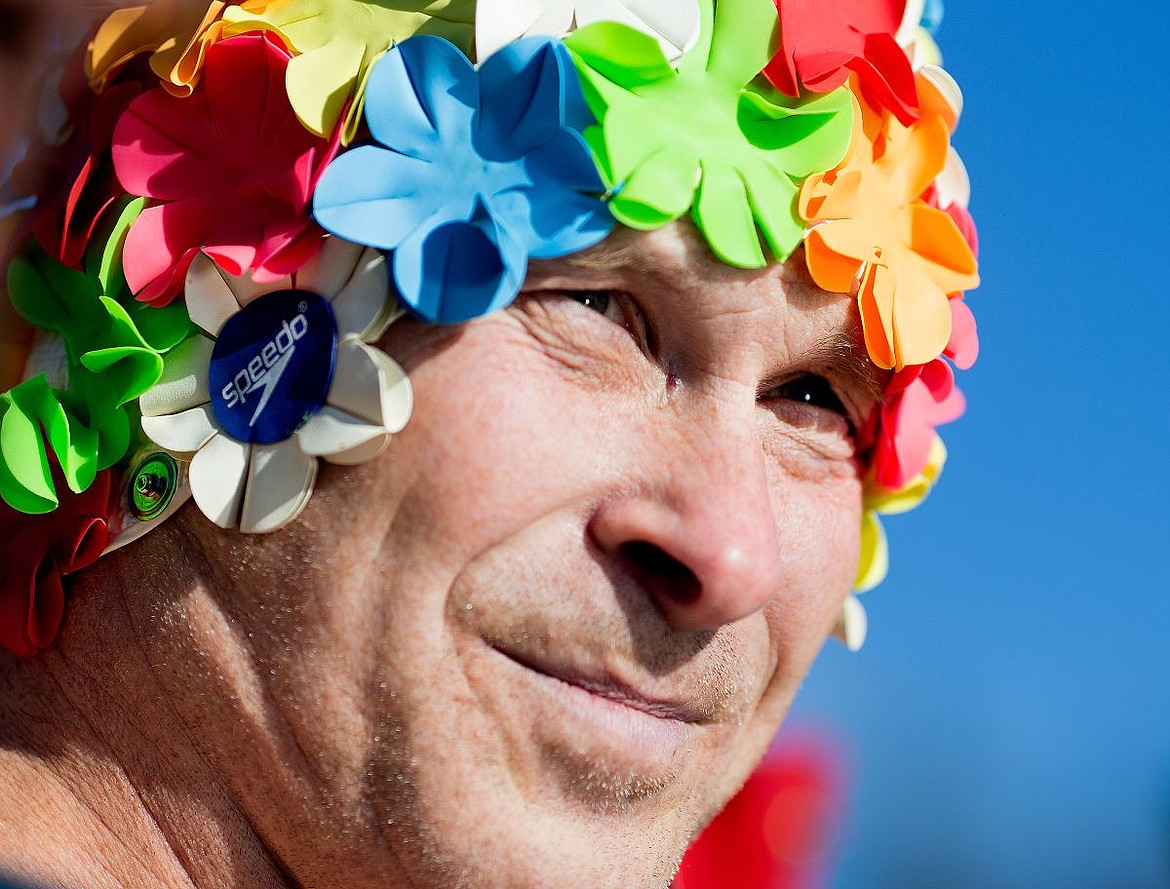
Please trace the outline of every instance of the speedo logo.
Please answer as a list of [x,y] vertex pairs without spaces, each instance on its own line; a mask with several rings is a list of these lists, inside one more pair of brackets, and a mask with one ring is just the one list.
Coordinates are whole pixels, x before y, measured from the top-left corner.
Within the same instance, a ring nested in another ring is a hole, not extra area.
[[303,310],[290,321],[283,321],[281,329],[272,340],[266,342],[222,390],[220,394],[226,408],[233,409],[246,404],[249,396],[261,390],[260,399],[248,425],[254,426],[270,400],[275,389],[288,366],[296,349],[296,344],[308,333],[309,325]]

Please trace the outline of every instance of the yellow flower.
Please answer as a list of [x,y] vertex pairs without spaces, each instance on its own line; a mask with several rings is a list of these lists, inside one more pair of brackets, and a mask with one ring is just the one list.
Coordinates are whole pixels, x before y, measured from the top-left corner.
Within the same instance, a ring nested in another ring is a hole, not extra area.
[[223,38],[255,30],[273,30],[296,56],[288,67],[286,84],[290,102],[303,125],[324,138],[332,134],[348,104],[343,142],[351,142],[361,118],[362,98],[370,69],[390,46],[417,33],[441,36],[456,44],[467,56],[471,54],[474,31],[475,0],[432,0],[428,2],[397,0],[247,0],[243,4],[225,9]]

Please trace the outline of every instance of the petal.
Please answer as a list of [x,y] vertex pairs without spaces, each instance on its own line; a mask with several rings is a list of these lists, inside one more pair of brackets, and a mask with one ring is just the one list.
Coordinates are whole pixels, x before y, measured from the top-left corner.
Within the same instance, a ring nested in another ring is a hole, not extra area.
[[699,4],[693,0],[578,0],[576,19],[579,26],[599,21],[617,21],[651,35],[658,41],[663,53],[668,60],[675,61],[692,48],[698,40],[700,31]]
[[573,27],[574,12],[572,0],[478,0],[476,11],[476,57],[481,63],[506,45],[521,37],[537,34],[560,37]]
[[441,166],[373,146],[361,146],[338,157],[325,171],[315,193],[313,212],[318,223],[328,231],[349,241],[388,250],[397,249],[403,240],[418,228],[439,209],[434,193],[442,187],[438,181],[444,174]]
[[203,244],[219,210],[211,200],[199,199],[147,207],[135,221],[126,238],[123,253],[123,266],[127,282],[132,292],[137,294],[153,286],[151,293],[169,291],[168,280],[176,278],[181,281],[199,245]]
[[340,338],[353,334],[368,342],[378,340],[392,320],[401,313],[394,299],[389,296],[390,286],[388,265],[383,253],[369,248],[361,256],[352,278],[332,300],[332,304]]
[[858,573],[855,579],[854,588],[857,592],[866,592],[881,583],[888,571],[888,543],[880,519],[874,510],[867,509],[863,512],[861,535],[861,554]]
[[194,499],[205,516],[221,528],[229,529],[235,527],[239,517],[252,446],[237,442],[225,435],[221,434],[214,437],[195,455],[189,468],[189,481]]
[[[523,190],[523,211],[518,219],[509,218],[510,228],[522,240],[533,258],[553,258],[577,252],[599,243],[613,230],[616,220],[600,197],[605,188],[584,140],[577,132],[562,130],[526,158],[525,165],[533,186]],[[493,211],[499,206],[493,201]]]
[[797,188],[789,178],[765,174],[761,175],[745,170],[743,176],[750,208],[756,224],[777,260],[784,262],[800,243],[804,235],[805,225],[796,213],[796,202]]
[[339,347],[336,360],[334,379],[328,398],[328,404],[391,433],[399,432],[409,420],[413,407],[413,392],[405,371],[385,353],[358,340],[349,340]]
[[210,402],[209,369],[214,343],[203,335],[192,336],[167,355],[162,375],[158,383],[145,393],[139,400],[139,406],[144,416],[154,416],[177,413]]
[[893,343],[896,357],[895,370],[910,364],[926,364],[941,355],[950,337],[951,329],[951,313],[946,294],[918,267],[908,265],[898,271],[892,307]]
[[764,268],[766,261],[756,231],[744,183],[729,166],[704,161],[702,165],[702,178],[693,212],[694,223],[703,232],[713,253],[723,262],[742,268]]
[[392,436],[384,433],[380,436],[352,449],[331,454],[324,458],[331,464],[346,466],[354,466],[364,464],[377,457],[386,449]]
[[[611,203],[612,214],[627,227],[643,230],[654,229],[682,215],[691,205],[699,172],[698,157],[686,147],[666,144],[642,160],[622,183]],[[620,178],[621,174],[615,167],[615,172]]]
[[307,290],[332,300],[352,278],[366,247],[337,237],[327,237],[320,252],[308,263],[296,272],[294,285],[299,289]]
[[978,285],[977,264],[970,245],[951,217],[941,210],[920,203],[912,206],[910,219],[911,231],[908,245],[923,262],[919,263],[924,271],[939,289],[948,294],[973,288]]
[[936,179],[934,183],[938,206],[944,210],[953,205],[957,205],[967,209],[970,198],[971,186],[968,173],[960,157],[954,149],[950,148],[948,152],[946,164],[943,170]]
[[206,254],[200,253],[195,258],[187,272],[185,290],[185,300],[191,320],[210,336],[215,337],[229,318],[239,310],[240,304],[220,269]]
[[29,641],[38,648],[48,647],[56,639],[64,615],[65,597],[61,577],[61,570],[55,559],[50,555],[46,555],[38,569],[35,579],[30,602],[27,628]]
[[838,253],[829,246],[824,237],[826,228],[840,223],[830,222],[815,226],[807,235],[805,243],[805,255],[810,274],[817,286],[826,291],[840,293],[850,293],[856,281],[858,272],[862,265],[858,260]]
[[[389,435],[381,424],[375,424],[331,406],[327,405],[297,432],[299,445],[306,454],[328,458],[332,462],[345,462],[335,459],[337,455],[364,450],[365,446],[375,445],[377,453],[381,451],[389,440]],[[344,465],[354,465],[348,462]]]
[[576,86],[576,73],[567,50],[543,38],[531,37],[511,43],[490,57],[479,69],[480,113],[476,121],[475,139],[477,151],[486,158],[501,161],[516,160],[547,142],[560,130],[567,89]]
[[294,438],[278,444],[253,446],[245,490],[243,507],[240,520],[240,530],[246,533],[267,533],[277,530],[291,522],[302,512],[311,497],[316,480],[318,463],[316,458],[303,452]]
[[961,88],[951,75],[938,65],[924,65],[918,72],[918,86],[923,114],[932,113],[941,116],[951,131],[955,129],[963,110],[964,100]]
[[855,653],[861,650],[867,637],[868,623],[865,609],[861,602],[853,595],[849,595],[843,603],[842,608],[838,621],[833,630],[833,636],[843,643],[849,651]]
[[891,193],[905,203],[916,200],[924,193],[945,166],[949,147],[949,131],[945,122],[937,116],[929,116],[921,119],[907,130],[900,131],[900,124],[890,121],[890,146],[885,156],[875,162],[875,167],[879,168],[888,181]]
[[223,156],[223,137],[215,127],[208,97],[203,93],[197,93],[188,99],[178,99],[159,88],[142,94],[133,101],[119,120],[114,130],[111,153],[117,176],[123,187],[132,194],[168,201],[180,200],[205,192],[213,193],[223,169],[216,161]]
[[310,131],[324,138],[335,129],[346,103],[350,100],[354,85],[358,79],[364,58],[362,46],[355,41],[338,38],[329,41],[318,48],[295,57],[289,63],[286,76],[287,92],[291,105],[302,124]]
[[978,358],[979,344],[976,322],[973,314],[963,299],[955,297],[949,300],[952,317],[952,333],[945,351],[959,370],[969,369]]
[[178,413],[142,417],[142,430],[160,448],[179,453],[189,453],[197,451],[205,445],[218,430],[210,403]]
[[[268,33],[238,35],[218,43],[208,50],[203,77],[203,89],[211,114],[207,124],[214,127],[222,143],[213,157],[218,160],[239,157],[265,158],[275,163],[275,173],[284,173],[285,162],[315,141],[296,121],[284,87],[290,53]],[[175,131],[183,133],[192,126],[185,119],[183,128]],[[175,104],[181,109],[190,99],[180,99]]]
[[459,323],[481,316],[511,303],[522,285],[527,267],[527,256],[522,246],[501,226],[497,224],[481,209],[476,218],[469,222],[455,221],[433,228],[421,228],[403,243],[394,256],[393,265],[394,277],[404,302],[427,321],[442,323]]
[[879,367],[900,370],[905,362],[900,363],[895,349],[894,308],[898,284],[897,276],[887,268],[870,262],[863,269],[861,283],[858,294],[858,301],[865,341],[871,360]]
[[416,158],[438,159],[445,140],[451,133],[470,133],[473,115],[479,108],[479,87],[474,66],[460,51],[443,39],[430,36],[419,36],[392,47],[372,69],[365,96],[366,117],[371,133],[377,141],[398,152]]

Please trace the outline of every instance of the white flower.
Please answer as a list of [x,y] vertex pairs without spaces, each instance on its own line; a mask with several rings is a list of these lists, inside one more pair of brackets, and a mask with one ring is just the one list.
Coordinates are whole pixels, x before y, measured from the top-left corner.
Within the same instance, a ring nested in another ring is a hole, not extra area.
[[697,42],[701,30],[698,0],[479,0],[476,12],[476,42],[477,58],[481,62],[507,44],[518,38],[535,35],[561,37],[578,27],[600,21],[613,21],[628,25],[655,38],[669,61],[676,61]]
[[[388,273],[382,253],[330,237],[318,257],[293,276],[259,286],[248,277],[228,276],[201,254],[192,265],[186,281],[186,303],[193,322],[206,334],[193,336],[167,356],[163,378],[141,398],[143,432],[162,448],[179,453],[195,452],[188,472],[192,495],[204,514],[219,526],[256,534],[274,531],[295,520],[313,493],[319,456],[338,464],[354,465],[375,457],[408,421],[414,402],[407,374],[389,357],[371,345],[400,313],[390,297]],[[287,308],[285,317],[268,310],[275,302]],[[320,397],[297,401],[317,386]],[[218,373],[220,381],[214,388],[209,379]],[[287,312],[298,312],[289,327]]]

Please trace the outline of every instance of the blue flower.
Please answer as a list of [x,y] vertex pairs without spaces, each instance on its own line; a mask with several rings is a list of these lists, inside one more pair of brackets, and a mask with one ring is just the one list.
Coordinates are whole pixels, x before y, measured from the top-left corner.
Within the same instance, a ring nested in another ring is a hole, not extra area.
[[580,131],[595,122],[585,104],[572,58],[559,42],[543,38],[519,39],[490,57],[478,70],[453,44],[435,36],[415,36],[393,47],[372,70],[365,97],[365,116],[376,144],[360,146],[338,157],[326,170],[316,190],[314,212],[321,226],[347,240],[393,252],[393,275],[402,300],[422,318],[443,323],[460,323],[509,305],[522,287],[529,258],[553,258],[588,248],[605,238],[616,223],[602,200],[605,187]]

